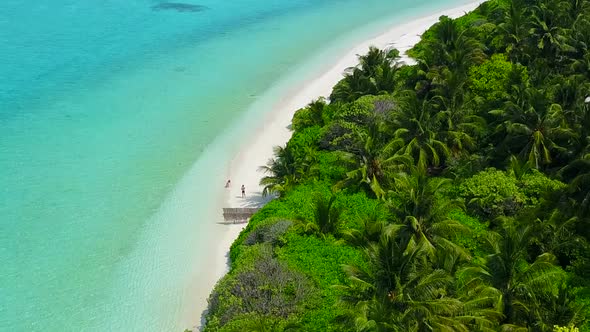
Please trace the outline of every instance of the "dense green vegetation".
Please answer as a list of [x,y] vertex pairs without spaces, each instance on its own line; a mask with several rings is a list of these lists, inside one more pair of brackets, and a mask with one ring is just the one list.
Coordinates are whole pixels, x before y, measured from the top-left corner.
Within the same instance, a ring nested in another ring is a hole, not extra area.
[[286,146],[277,148],[275,157],[265,168],[265,193],[279,196],[254,216],[231,250],[232,268],[212,292],[206,331],[528,331],[590,331],[587,321],[590,298],[590,106],[586,97],[590,95],[590,0],[492,0],[456,21],[443,16],[410,52],[419,63],[412,66],[400,65],[398,51],[371,48],[334,88],[328,101],[320,98],[297,112],[293,120],[293,136]]

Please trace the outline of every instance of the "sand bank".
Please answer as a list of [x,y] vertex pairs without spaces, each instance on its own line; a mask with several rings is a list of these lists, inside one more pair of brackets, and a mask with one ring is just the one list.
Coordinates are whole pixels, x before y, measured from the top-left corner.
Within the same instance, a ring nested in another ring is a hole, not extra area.
[[[309,102],[322,96],[327,97],[336,83],[342,78],[345,69],[358,64],[357,55],[366,53],[370,45],[381,48],[396,47],[402,54],[402,61],[409,64],[415,62],[404,53],[420,40],[420,35],[432,25],[437,22],[440,16],[444,15],[454,18],[461,16],[477,7],[482,1],[475,1],[467,4],[415,19],[403,24],[397,24],[386,31],[376,35],[350,48],[340,57],[311,79],[291,89],[289,93],[281,97],[266,116],[258,122],[259,126],[255,128],[241,128],[248,133],[246,140],[240,142],[241,148],[228,167],[227,176],[233,183],[226,191],[224,207],[250,207],[261,206],[269,199],[262,197],[262,188],[259,184],[260,178],[265,175],[258,171],[259,166],[266,164],[269,159],[273,157],[273,146],[284,146],[292,134],[288,128],[294,113],[299,109],[306,106]],[[217,248],[212,249],[211,254],[218,258],[214,266],[210,267],[211,278],[218,280],[228,271],[227,256],[229,248],[245,225],[223,225],[226,229],[225,236],[218,241]],[[246,198],[241,197],[240,188],[242,184],[246,187]],[[203,303],[202,307],[196,309],[204,310],[207,303]]]

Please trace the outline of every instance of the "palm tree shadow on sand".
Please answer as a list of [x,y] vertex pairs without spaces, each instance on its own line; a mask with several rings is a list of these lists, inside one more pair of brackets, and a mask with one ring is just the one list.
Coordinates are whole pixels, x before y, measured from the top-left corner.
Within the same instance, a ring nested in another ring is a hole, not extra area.
[[263,196],[261,192],[253,192],[255,193],[247,194],[244,198],[240,195],[236,195],[235,197],[241,200],[241,207],[248,208],[254,208],[258,207],[261,208],[269,202],[277,197],[276,195],[271,195]]

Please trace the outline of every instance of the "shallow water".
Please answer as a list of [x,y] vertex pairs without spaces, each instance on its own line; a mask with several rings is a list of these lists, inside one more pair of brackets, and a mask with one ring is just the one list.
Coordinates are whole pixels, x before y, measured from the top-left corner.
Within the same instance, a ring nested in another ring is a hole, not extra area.
[[[449,2],[370,0],[259,0],[180,2],[165,3],[153,0],[102,1],[42,0],[31,2],[5,0],[0,2],[0,265],[0,330],[11,331],[180,331],[188,325],[187,316],[194,302],[195,281],[207,273],[207,254],[219,231],[214,225],[219,209],[216,199],[224,182],[226,165],[254,118],[243,119],[243,114],[254,101],[271,104],[274,97],[265,92],[278,81],[300,83],[312,72],[333,59],[341,48],[377,29],[388,15],[403,19],[433,10],[435,6],[450,7]],[[370,26],[349,35],[348,31],[371,22]],[[195,312],[193,323],[198,322],[200,312]]]

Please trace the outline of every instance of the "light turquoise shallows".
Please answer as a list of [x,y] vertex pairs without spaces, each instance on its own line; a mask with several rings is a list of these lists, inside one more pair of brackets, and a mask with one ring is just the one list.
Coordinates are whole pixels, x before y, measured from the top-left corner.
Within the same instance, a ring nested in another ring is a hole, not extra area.
[[240,117],[254,101],[271,104],[274,96],[266,92],[276,81],[299,83],[349,45],[382,28],[386,18],[404,20],[451,5],[454,1],[400,0],[242,0],[236,1],[204,0],[196,4],[204,7],[157,10],[159,0],[42,0],[32,1],[2,0],[0,4],[0,331],[182,331],[181,316],[195,300],[191,298],[194,277],[208,272],[205,259],[218,231],[212,225],[219,207],[212,197],[217,197],[224,182],[224,171],[240,137],[249,133],[244,128],[256,119]]

